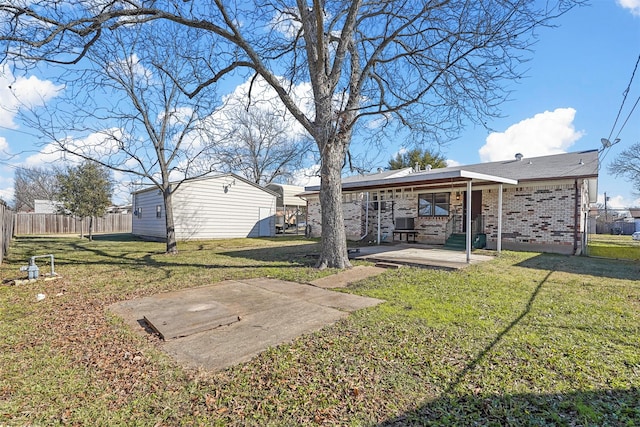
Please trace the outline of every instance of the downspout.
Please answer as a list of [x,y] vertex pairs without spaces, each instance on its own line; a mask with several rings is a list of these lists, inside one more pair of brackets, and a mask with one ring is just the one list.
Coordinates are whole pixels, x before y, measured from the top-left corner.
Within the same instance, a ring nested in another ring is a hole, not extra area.
[[377,227],[377,245],[380,245],[381,241],[381,204],[382,206],[381,194],[382,193],[378,192],[378,198],[377,196],[378,206]]
[[575,201],[574,214],[574,240],[573,245],[574,255],[577,255],[578,245],[578,231],[580,218],[579,213],[579,194],[578,183],[577,178],[574,182],[574,197]]
[[359,239],[360,241],[364,239],[368,234],[368,226],[369,206],[369,193],[367,190],[366,195],[365,222],[365,232],[363,236]]

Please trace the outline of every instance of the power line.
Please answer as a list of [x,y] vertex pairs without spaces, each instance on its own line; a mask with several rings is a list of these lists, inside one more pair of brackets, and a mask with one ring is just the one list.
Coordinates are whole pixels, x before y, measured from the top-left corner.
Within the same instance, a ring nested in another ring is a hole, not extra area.
[[632,114],[635,109],[640,101],[640,96],[639,96],[635,103],[624,122],[620,128],[617,135],[616,134],[616,138],[619,136]]
[[602,140],[603,146],[599,152],[599,165],[601,165],[611,147],[620,141],[619,136],[624,128],[635,109],[640,101],[640,95],[618,131],[613,142],[611,142],[611,139],[621,114],[624,106],[637,70],[640,63],[640,54],[639,54],[633,70],[628,84],[626,88],[623,92],[623,99],[608,138],[603,138]]
[[617,115],[612,128],[609,135],[607,139],[610,140],[621,113],[624,105],[632,83],[637,69],[640,62],[640,54],[639,54],[628,85],[626,89],[624,90],[623,95],[623,99]]

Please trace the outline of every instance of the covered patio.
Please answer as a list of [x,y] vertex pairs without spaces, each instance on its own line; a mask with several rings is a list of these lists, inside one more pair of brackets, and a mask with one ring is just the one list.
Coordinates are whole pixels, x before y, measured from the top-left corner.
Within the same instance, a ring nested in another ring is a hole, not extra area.
[[356,248],[357,251],[351,251],[350,256],[353,259],[364,260],[377,263],[396,265],[406,265],[418,267],[451,270],[461,269],[473,264],[485,262],[492,260],[494,256],[471,253],[468,254],[464,252],[445,249],[439,246],[420,244],[395,243],[393,244],[388,244]]
[[[577,152],[527,158],[518,152],[514,159],[434,169],[427,166],[424,170],[418,166],[397,170],[379,170],[375,173],[344,178],[342,182],[342,203],[346,240],[381,244],[396,241],[446,246],[466,253],[465,262],[470,263],[472,248],[486,248],[500,253],[502,249],[570,254],[581,254],[585,249],[589,206],[597,200],[598,150]],[[304,188],[308,211],[307,228],[310,237],[322,236],[322,209],[319,196],[320,186]]]
[[[411,192],[445,190],[452,198],[454,194],[459,198],[461,193],[464,198],[463,229],[466,245],[462,262],[466,265],[473,262],[471,251],[473,246],[474,230],[472,220],[477,213],[473,196],[475,189],[480,187],[485,188],[493,187],[497,189],[497,243],[496,252],[501,253],[502,230],[503,190],[504,185],[514,186],[518,184],[518,180],[460,169],[456,170],[432,170],[427,174],[417,174],[413,173],[397,177],[385,177],[379,180],[373,179],[363,182],[344,182],[343,187],[343,193],[360,192],[366,192],[367,212],[364,219],[369,219],[369,211],[370,193],[374,192],[373,199],[378,203],[374,203],[377,220],[376,224],[365,224],[367,232],[371,226],[375,231],[377,245],[382,243],[382,229],[381,222],[383,201],[386,195],[391,194],[395,196],[397,188],[410,190]],[[423,253],[424,246],[417,246],[413,253],[407,253],[407,249],[389,251],[385,250],[380,252],[387,253],[386,257],[393,257],[392,252],[396,255],[413,259],[416,264],[428,263],[425,254],[429,253],[431,258],[443,265],[458,266],[461,261],[461,254],[454,251],[444,250],[439,250],[432,246],[429,251]],[[404,230],[396,228],[390,235],[399,234],[401,239],[402,232],[407,233],[407,241],[410,241],[410,234],[415,232],[414,237],[419,234],[417,230]],[[447,208],[447,215],[451,220],[452,216]],[[391,191],[386,189],[395,188]],[[438,208],[434,205],[433,210]]]

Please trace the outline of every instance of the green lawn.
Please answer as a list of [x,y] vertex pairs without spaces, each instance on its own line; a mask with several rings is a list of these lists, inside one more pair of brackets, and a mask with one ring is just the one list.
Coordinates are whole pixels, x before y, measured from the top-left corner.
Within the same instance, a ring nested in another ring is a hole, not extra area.
[[[218,373],[184,370],[159,350],[157,338],[129,330],[120,319],[109,314],[105,307],[117,301],[234,278],[265,276],[303,282],[332,272],[311,269],[318,243],[298,238],[246,239],[182,243],[179,255],[165,256],[162,244],[131,240],[126,236],[104,236],[92,242],[75,238],[18,238],[1,270],[3,279],[20,277],[19,267],[32,255],[54,253],[61,280],[0,287],[0,425],[285,425],[429,425],[640,426],[640,263],[628,261],[507,252],[494,260],[456,273],[408,268],[394,270],[358,283],[346,291],[387,300],[385,304],[358,312],[332,326],[267,351],[250,362]],[[38,292],[48,296],[37,303]]]
[[635,240],[629,235],[612,235],[602,234],[598,235],[594,234],[589,236],[588,252],[591,257],[600,257],[618,259],[640,260],[640,241]]

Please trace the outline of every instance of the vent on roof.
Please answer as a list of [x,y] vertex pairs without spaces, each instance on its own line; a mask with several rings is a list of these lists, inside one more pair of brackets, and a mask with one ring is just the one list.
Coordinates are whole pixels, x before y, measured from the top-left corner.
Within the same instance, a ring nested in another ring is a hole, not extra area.
[[524,156],[520,153],[516,153],[515,156],[516,160],[518,161],[522,161],[523,157]]
[[425,170],[427,171],[431,171],[432,167],[432,165],[428,164],[427,165]]

